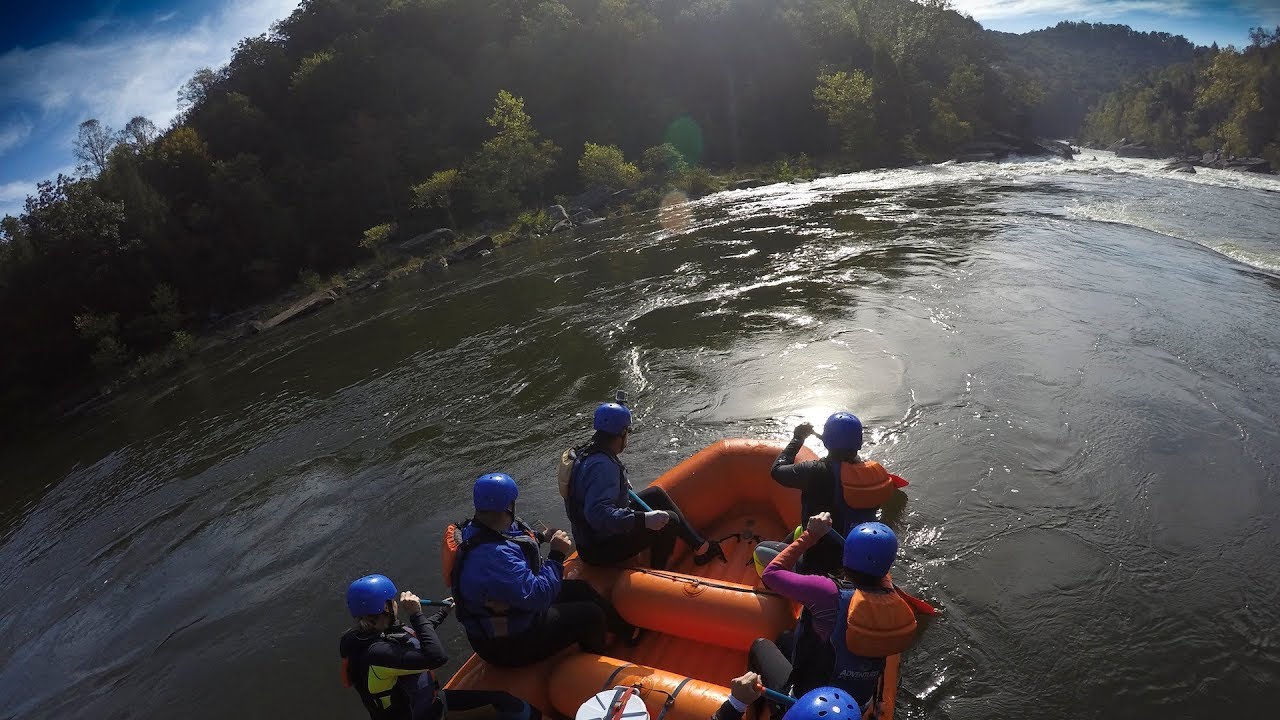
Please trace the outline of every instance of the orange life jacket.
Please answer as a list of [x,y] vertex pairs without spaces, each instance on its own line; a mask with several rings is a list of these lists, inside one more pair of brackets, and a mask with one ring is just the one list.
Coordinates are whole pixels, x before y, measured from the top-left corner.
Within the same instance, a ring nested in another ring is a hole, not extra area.
[[895,488],[888,472],[876,461],[869,460],[855,463],[840,462],[839,479],[845,504],[854,509],[878,508],[884,504],[893,496]]
[[913,644],[917,627],[916,617],[912,608],[894,591],[891,579],[887,575],[882,579],[880,587],[868,589],[858,588],[852,594],[845,619],[845,644],[850,652],[863,657],[886,657],[903,652]]

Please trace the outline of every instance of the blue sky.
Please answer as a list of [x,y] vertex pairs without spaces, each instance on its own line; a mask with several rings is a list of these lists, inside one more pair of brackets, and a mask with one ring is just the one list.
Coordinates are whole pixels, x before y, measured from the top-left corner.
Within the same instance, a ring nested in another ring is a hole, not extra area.
[[1206,45],[1217,42],[1224,47],[1230,43],[1242,48],[1248,44],[1248,28],[1259,26],[1273,28],[1280,24],[1280,0],[951,0],[957,10],[970,15],[989,29],[1019,33],[1051,26],[1062,20],[1069,20],[1123,24],[1145,31],[1160,31],[1183,35],[1197,44]]
[[[0,10],[0,215],[19,213],[25,196],[34,190],[36,182],[73,169],[72,144],[78,123],[93,116],[116,128],[135,115],[145,115],[163,129],[176,114],[176,92],[197,68],[225,64],[239,39],[265,32],[271,23],[290,14],[298,0],[2,0]],[[1280,0],[953,0],[953,5],[993,29],[1018,32],[1045,27],[1065,19],[1128,24],[1140,30],[1161,30],[1183,35],[1200,44],[1246,44],[1248,27],[1280,25]]]

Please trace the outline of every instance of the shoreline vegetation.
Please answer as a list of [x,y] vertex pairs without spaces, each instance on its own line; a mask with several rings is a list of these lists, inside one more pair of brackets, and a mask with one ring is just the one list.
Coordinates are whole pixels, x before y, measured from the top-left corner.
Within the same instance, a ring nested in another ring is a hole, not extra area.
[[[0,219],[0,333],[8,349],[0,360],[0,406],[77,406],[91,395],[166,373],[223,342],[274,327],[384,282],[473,260],[504,245],[735,188],[863,169],[1041,154],[1072,157],[1071,144],[1036,138],[1075,136],[1084,100],[1104,98],[1096,113],[1129,106],[1120,83],[1187,62],[1205,67],[1214,98],[1247,86],[1216,81],[1236,66],[1257,69],[1253,52],[1196,48],[1182,37],[1074,22],[1022,35],[989,32],[942,0],[401,0],[309,0],[265,34],[240,41],[226,67],[199,69],[179,94],[180,115],[164,130],[137,116],[119,131],[87,119],[76,137],[77,174],[41,183],[18,217]],[[1235,155],[1262,136],[1230,130],[1275,115],[1271,91],[1242,110],[1204,103],[1208,132]],[[1135,125],[1108,120],[1114,114],[1089,118],[1097,140]],[[1271,48],[1275,36],[1264,32],[1258,42]]]

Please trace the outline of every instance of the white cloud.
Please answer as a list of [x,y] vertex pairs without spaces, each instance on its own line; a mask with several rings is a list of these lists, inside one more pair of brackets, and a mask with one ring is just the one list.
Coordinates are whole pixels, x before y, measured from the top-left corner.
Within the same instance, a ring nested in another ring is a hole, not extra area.
[[1143,12],[1183,16],[1198,15],[1194,0],[960,0],[952,0],[952,4],[956,10],[970,15],[979,21],[1012,18],[1030,15],[1051,15],[1065,19],[1079,19],[1087,16],[1094,20],[1112,18],[1135,12]]
[[23,201],[27,195],[32,193],[35,187],[35,183],[30,181],[23,180],[0,184],[0,205],[7,205]]
[[95,38],[57,42],[28,49],[17,48],[0,55],[0,107],[19,106],[37,109],[41,127],[74,132],[74,126],[91,116],[118,127],[135,115],[145,115],[161,127],[177,115],[177,92],[198,67],[224,65],[238,40],[266,32],[271,23],[290,14],[299,0],[231,0],[227,4],[192,27],[176,28],[167,23],[155,23],[100,40]]
[[22,144],[30,135],[33,129],[31,121],[24,116],[19,116],[7,125],[0,127],[0,156],[2,156],[9,150]]

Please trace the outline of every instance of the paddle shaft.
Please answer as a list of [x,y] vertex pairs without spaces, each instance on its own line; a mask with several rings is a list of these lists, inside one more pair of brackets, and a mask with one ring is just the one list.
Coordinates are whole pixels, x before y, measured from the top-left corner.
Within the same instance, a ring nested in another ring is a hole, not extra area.
[[766,687],[759,686],[764,696],[773,701],[788,707],[795,705],[796,699],[792,697]]
[[651,512],[654,510],[634,491],[629,489],[628,493],[632,501],[634,501],[644,512]]

